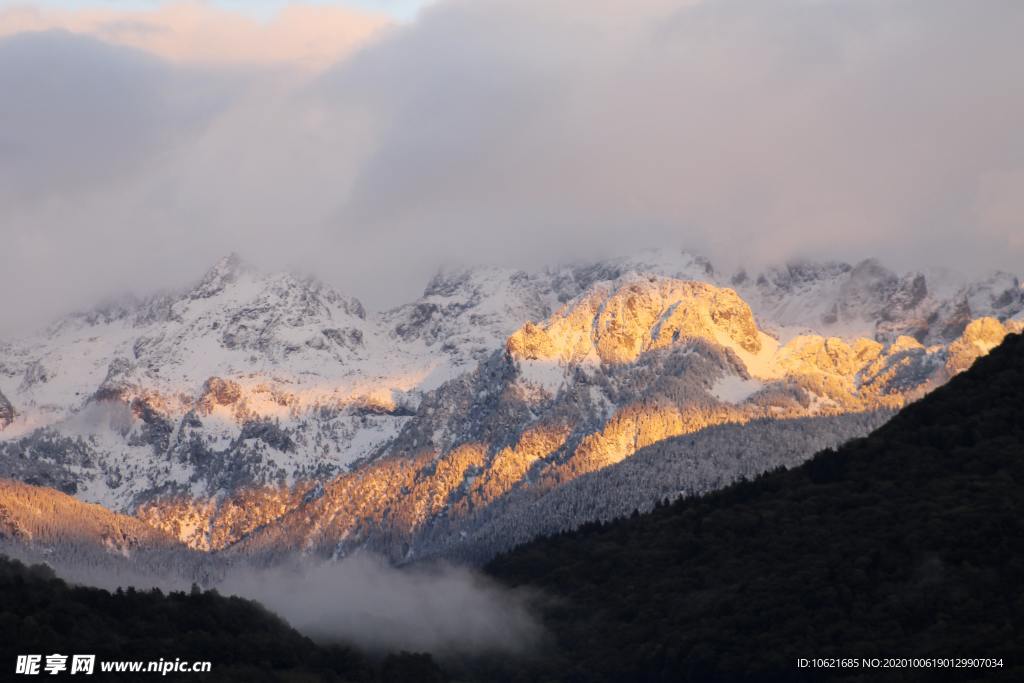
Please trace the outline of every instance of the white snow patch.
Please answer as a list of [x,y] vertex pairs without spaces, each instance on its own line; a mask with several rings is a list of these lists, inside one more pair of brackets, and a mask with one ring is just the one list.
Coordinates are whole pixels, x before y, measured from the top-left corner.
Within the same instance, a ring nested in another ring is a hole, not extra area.
[[711,389],[711,393],[720,400],[731,403],[739,403],[744,401],[763,387],[763,383],[756,379],[744,379],[736,375],[726,375],[715,382]]
[[554,396],[565,382],[565,372],[562,366],[554,362],[538,360],[524,360],[519,360],[519,374],[522,381],[532,386],[537,387]]

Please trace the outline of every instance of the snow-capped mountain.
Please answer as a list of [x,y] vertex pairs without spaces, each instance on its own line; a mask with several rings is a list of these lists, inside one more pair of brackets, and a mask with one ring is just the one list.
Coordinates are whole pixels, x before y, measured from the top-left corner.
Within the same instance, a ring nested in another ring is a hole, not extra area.
[[222,260],[191,290],[65,318],[36,337],[9,345],[0,365],[0,387],[15,397],[18,417],[7,420],[5,438],[28,436],[21,444],[65,444],[51,450],[68,454],[66,465],[68,482],[48,478],[43,458],[38,480],[76,490],[83,498],[127,510],[140,498],[157,491],[187,491],[202,496],[248,484],[290,480],[336,471],[392,438],[416,401],[414,394],[440,384],[454,373],[457,365],[417,344],[396,339],[377,321],[369,321],[361,304],[317,282],[284,274],[260,275],[231,257]]
[[743,271],[733,275],[729,282],[751,305],[768,326],[775,326],[783,334],[795,328],[841,337],[866,337],[890,341],[901,335],[911,336],[924,343],[948,342],[960,335],[970,321],[984,316],[1005,320],[1024,312],[1024,290],[1018,277],[999,271],[974,282],[948,269],[936,268],[927,271],[899,274],[890,270],[873,258],[856,264],[796,262],[752,276]]
[[[426,395],[416,415],[375,459],[355,472],[339,476],[292,503],[292,508],[269,524],[262,518],[245,523],[244,505],[228,503],[224,521],[183,501],[145,506],[139,513],[152,523],[174,531],[177,518],[210,519],[208,536],[225,540],[225,525],[236,529],[235,552],[281,554],[302,551],[333,557],[367,545],[398,560],[439,551],[482,557],[503,547],[502,538],[489,534],[489,546],[480,549],[479,530],[494,527],[496,515],[513,515],[505,527],[523,530],[522,514],[533,505],[574,494],[568,483],[619,464],[647,446],[724,424],[751,425],[743,439],[773,432],[766,424],[803,418],[855,415],[860,422],[819,420],[802,423],[823,439],[853,436],[879,424],[872,414],[893,409],[944,381],[962,364],[944,345],[926,346],[907,336],[890,343],[800,335],[783,344],[758,328],[751,310],[734,291],[703,283],[630,273],[610,282],[599,282],[542,322],[525,324],[475,370]],[[674,490],[700,490],[769,468],[774,461],[765,454],[738,467],[695,478],[692,470],[675,472],[684,479],[671,481]],[[967,328],[987,341],[1003,323],[983,318]],[[584,519],[594,504],[578,499],[574,505]],[[540,526],[526,533],[550,530],[540,518],[528,517]],[[975,357],[986,349],[967,343]],[[794,453],[790,464],[814,451]]]
[[[0,475],[53,487],[139,518],[196,549],[271,555],[304,551],[331,557],[365,545],[401,559],[439,553],[475,557],[505,547],[497,530],[516,528],[519,539],[551,528],[525,509],[577,509],[565,524],[587,521],[609,508],[573,498],[596,489],[569,483],[608,476],[643,448],[731,423],[748,440],[758,430],[766,443],[793,443],[784,460],[794,464],[820,447],[868,430],[886,413],[946,380],[1023,325],[1024,294],[1019,279],[1002,273],[974,281],[944,271],[898,274],[872,260],[854,264],[803,262],[752,274],[721,275],[702,258],[669,250],[536,272],[487,269],[441,272],[416,301],[382,313],[367,312],[359,302],[309,278],[256,272],[233,257],[223,259],[193,288],[70,316],[31,338],[0,344]],[[647,484],[623,499],[642,505],[673,491],[696,492],[775,466],[779,460],[761,452],[716,471],[678,467],[656,492]],[[769,425],[795,419],[811,436],[797,440]]]

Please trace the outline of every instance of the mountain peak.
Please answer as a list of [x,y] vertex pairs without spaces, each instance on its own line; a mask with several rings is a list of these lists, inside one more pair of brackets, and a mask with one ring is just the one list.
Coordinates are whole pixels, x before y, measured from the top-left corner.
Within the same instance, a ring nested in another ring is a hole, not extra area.
[[569,263],[547,270],[559,300],[565,302],[581,294],[597,283],[616,280],[630,273],[651,274],[683,280],[695,280],[704,282],[717,283],[717,275],[713,266],[707,259],[685,250],[664,248],[643,250],[627,256],[594,262]]
[[213,267],[208,270],[199,283],[191,292],[191,298],[199,299],[212,297],[221,292],[227,286],[237,281],[240,275],[252,269],[245,263],[237,253],[233,252],[219,259]]
[[528,322],[508,339],[506,348],[513,357],[574,363],[592,359],[605,363],[631,363],[646,351],[668,346],[685,339],[730,340],[732,344],[750,353],[757,353],[760,348],[759,334],[750,308],[733,290],[720,288],[702,282],[631,272],[613,282],[597,284],[539,326]]
[[530,279],[529,274],[524,271],[506,268],[494,267],[470,267],[466,268],[442,268],[437,271],[428,283],[423,294],[423,298],[436,297],[446,298],[461,295],[472,294],[480,289],[497,288],[506,283]]

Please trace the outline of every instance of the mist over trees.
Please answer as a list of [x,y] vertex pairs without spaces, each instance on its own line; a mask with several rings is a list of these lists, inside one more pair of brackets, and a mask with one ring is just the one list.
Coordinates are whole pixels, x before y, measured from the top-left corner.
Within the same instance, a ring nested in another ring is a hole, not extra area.
[[249,682],[256,681],[395,682],[403,680],[445,680],[429,655],[394,654],[373,659],[347,646],[316,644],[255,602],[193,587],[189,592],[138,591],[132,588],[115,592],[66,584],[44,565],[28,566],[0,555],[0,662],[12,668],[18,654],[96,654],[98,662],[112,660],[155,661],[160,658],[212,662],[211,674],[180,673],[160,677],[164,680],[196,680],[197,676],[210,680]]

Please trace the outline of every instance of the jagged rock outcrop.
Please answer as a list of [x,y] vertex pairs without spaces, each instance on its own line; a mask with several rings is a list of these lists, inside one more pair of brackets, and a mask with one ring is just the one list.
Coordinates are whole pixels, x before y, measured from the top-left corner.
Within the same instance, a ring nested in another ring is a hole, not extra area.
[[196,410],[201,415],[210,415],[216,406],[234,406],[242,397],[242,387],[236,382],[216,377],[211,377],[204,383],[202,392],[197,402]]
[[2,430],[13,422],[16,415],[13,405],[10,402],[1,392],[0,394],[0,430]]
[[189,296],[194,299],[204,299],[213,297],[221,293],[231,284],[237,281],[240,275],[248,269],[237,253],[232,253],[222,259],[204,275],[200,282],[190,291]]
[[541,325],[528,323],[510,337],[507,343],[508,352],[516,359],[549,361],[560,363],[579,363],[588,360],[604,363],[627,363],[635,361],[641,354],[677,343],[681,340],[698,339],[716,343],[723,336],[750,353],[758,353],[761,345],[753,315],[748,306],[731,290],[717,288],[703,283],[651,276],[628,276],[611,284],[596,285],[582,298],[565,307]]

